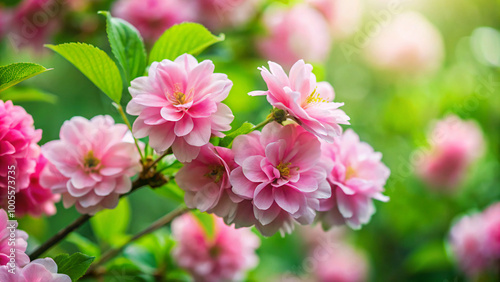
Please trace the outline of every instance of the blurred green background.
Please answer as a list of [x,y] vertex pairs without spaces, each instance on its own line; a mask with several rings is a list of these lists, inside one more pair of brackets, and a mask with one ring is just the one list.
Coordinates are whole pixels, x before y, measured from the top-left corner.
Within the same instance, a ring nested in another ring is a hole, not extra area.
[[[444,39],[445,58],[441,68],[430,76],[400,76],[372,69],[361,56],[346,57],[342,50],[342,44],[354,44],[353,37],[334,43],[328,60],[322,64],[314,64],[318,81],[327,80],[335,87],[336,101],[345,102],[343,109],[351,118],[351,127],[376,150],[383,153],[383,161],[391,170],[391,175],[384,193],[390,197],[389,203],[376,202],[377,211],[370,222],[360,230],[349,232],[349,242],[366,253],[370,264],[370,278],[374,281],[459,281],[466,279],[455,266],[448,253],[445,242],[452,222],[460,215],[484,208],[500,199],[500,67],[483,60],[487,53],[473,50],[496,41],[492,52],[500,57],[500,0],[445,0],[428,2],[420,10],[439,30]],[[59,129],[63,122],[76,115],[88,118],[101,114],[110,114],[119,122],[119,116],[106,97],[74,67],[61,57],[47,50],[40,53],[29,50],[14,50],[5,39],[0,48],[0,65],[16,62],[35,62],[53,70],[22,83],[19,87],[33,87],[58,96],[56,103],[34,102],[19,102],[35,119],[35,127],[44,130],[41,144],[58,138]],[[459,192],[449,196],[433,192],[414,176],[411,159],[413,151],[427,148],[426,134],[432,121],[443,117],[450,112],[464,119],[474,119],[479,123],[485,136],[487,146],[485,155],[472,166]],[[236,116],[232,127],[237,129],[245,120],[257,124],[266,117],[271,109],[264,97],[248,97],[248,91],[266,89],[257,67],[267,64],[266,60],[258,56],[253,47],[251,30],[226,32],[226,41],[215,45],[197,58],[214,60],[217,72],[226,73],[235,85],[226,101]],[[303,274],[307,250],[298,233],[283,237],[277,235],[263,240],[259,251],[260,265],[250,273],[249,280],[266,281],[277,279],[284,273]],[[130,197],[130,223],[126,226],[128,234],[134,234],[175,207],[176,203],[159,191],[141,189]],[[110,1],[98,1],[79,14],[93,19],[97,25],[93,34],[72,33],[71,22],[80,20],[76,15],[51,42],[84,41],[95,45],[110,53],[105,32],[105,18],[93,13],[99,9],[109,9]],[[79,216],[73,208],[65,210],[59,202],[57,214],[49,218],[23,218],[19,225],[30,234],[30,242],[41,242]],[[98,240],[89,225],[85,225],[79,233],[106,248],[106,243]],[[50,252],[77,251],[76,244],[65,242]],[[485,37],[474,32],[480,27],[488,27],[491,32]],[[154,265],[152,257],[136,255],[142,263]],[[369,23],[372,15],[369,10],[364,12],[363,23]],[[358,29],[363,32],[364,24]]]

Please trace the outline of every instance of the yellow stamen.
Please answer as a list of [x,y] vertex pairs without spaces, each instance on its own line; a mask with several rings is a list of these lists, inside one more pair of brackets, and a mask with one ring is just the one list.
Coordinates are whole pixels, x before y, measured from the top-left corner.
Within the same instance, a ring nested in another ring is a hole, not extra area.
[[290,174],[290,170],[289,165],[290,167],[291,163],[285,163],[280,162],[278,166],[276,167],[280,173],[281,177],[288,177]]
[[313,91],[307,98],[305,101],[304,107],[305,106],[306,106],[313,103],[319,103],[328,102],[328,101],[320,97],[321,94],[318,92],[317,91],[317,86]]
[[85,157],[84,158],[84,168],[91,170],[95,169],[100,163],[100,160],[95,157],[93,151],[89,151]]
[[225,170],[224,166],[220,165],[221,166],[211,166],[209,167],[211,171],[208,173],[204,175],[214,180],[215,184],[216,183],[220,182],[225,172]]
[[350,166],[349,165],[346,169],[345,178],[347,180],[349,179],[357,176],[357,171],[356,173],[355,169]]

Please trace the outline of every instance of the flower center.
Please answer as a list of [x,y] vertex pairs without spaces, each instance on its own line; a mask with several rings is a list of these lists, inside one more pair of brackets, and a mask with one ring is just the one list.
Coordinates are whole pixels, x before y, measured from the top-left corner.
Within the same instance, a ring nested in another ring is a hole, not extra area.
[[347,180],[354,177],[357,177],[357,173],[353,167],[349,166],[346,168],[345,179],[346,180]]
[[323,103],[329,102],[328,101],[320,97],[320,93],[318,92],[317,91],[317,86],[309,96],[308,96],[303,104],[304,107],[306,107],[310,104]]
[[97,170],[97,166],[100,164],[100,160],[95,157],[93,152],[91,149],[84,158],[84,169],[87,171],[94,172]]
[[280,176],[284,178],[285,178],[289,177],[290,173],[290,168],[288,167],[292,164],[290,163],[284,163],[280,162],[276,168],[277,168],[280,173]]
[[212,165],[214,166],[209,166],[210,172],[206,174],[204,175],[214,180],[214,183],[216,183],[220,182],[225,172],[225,169],[223,165]]
[[181,91],[181,85],[177,83],[174,86],[174,92],[169,94],[169,99],[173,105],[182,105],[188,102],[190,102],[190,100],[186,95],[185,93]]

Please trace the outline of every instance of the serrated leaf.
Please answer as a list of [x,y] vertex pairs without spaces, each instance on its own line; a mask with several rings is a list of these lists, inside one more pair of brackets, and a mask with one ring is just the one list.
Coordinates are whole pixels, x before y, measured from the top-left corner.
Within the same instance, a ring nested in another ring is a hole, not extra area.
[[123,69],[126,77],[126,81],[129,82],[135,78],[143,75],[145,71],[147,62],[147,56],[145,46],[142,38],[136,28],[126,21],[122,19],[112,17],[110,13],[106,11],[101,11],[98,13],[105,16],[107,20],[107,27],[106,29],[112,52]]
[[233,141],[237,136],[247,134],[251,132],[254,127],[254,125],[248,122],[245,122],[244,124],[237,129],[232,132],[228,134],[219,142],[219,146],[223,147],[227,147],[231,145]]
[[15,63],[4,66],[0,66],[0,92],[10,87],[27,79],[49,70],[42,66],[34,63]]
[[72,281],[76,281],[84,275],[91,264],[95,258],[81,253],[75,253],[72,255],[62,254],[54,258],[54,260],[58,267],[58,273],[68,275]]
[[55,104],[58,98],[56,95],[34,88],[18,87],[14,87],[16,88],[11,88],[0,93],[0,99],[5,101],[10,100],[14,102],[45,102]]
[[96,244],[85,237],[84,237],[78,233],[72,233],[67,237],[67,241],[76,245],[80,251],[89,255],[96,257],[100,256],[101,253],[99,248]]
[[118,67],[108,55],[103,51],[92,45],[83,43],[64,43],[66,44],[54,45],[44,45],[48,48],[58,53],[74,65],[102,91],[116,103],[120,103],[123,88],[121,76]]
[[214,216],[210,214],[206,213],[203,213],[197,210],[196,210],[192,212],[200,224],[203,228],[208,237],[212,239],[215,234],[215,223]]
[[113,246],[119,245],[120,243],[126,235],[126,231],[129,223],[130,215],[130,206],[127,198],[122,198],[116,208],[111,210],[104,210],[98,213],[91,218],[90,222],[93,230],[98,239],[105,242],[110,245]]
[[150,54],[149,64],[156,61],[159,62],[165,59],[173,60],[179,56],[185,53],[193,55],[197,55],[210,46],[216,43],[224,40],[224,35],[215,36],[207,29],[202,25],[195,23],[182,23],[173,26],[164,32],[163,34],[154,45]]

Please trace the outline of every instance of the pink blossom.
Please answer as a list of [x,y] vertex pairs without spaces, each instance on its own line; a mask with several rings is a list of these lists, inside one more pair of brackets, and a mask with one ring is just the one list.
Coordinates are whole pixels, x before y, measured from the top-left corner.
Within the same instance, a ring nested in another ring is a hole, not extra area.
[[322,202],[322,209],[330,209],[322,214],[321,218],[326,225],[336,225],[345,223],[350,227],[356,229],[360,228],[362,224],[368,223],[375,210],[372,200],[388,201],[388,197],[383,196],[384,186],[390,174],[390,170],[381,162],[382,154],[378,152],[374,152],[373,148],[368,144],[360,141],[358,135],[353,131],[349,129],[341,136],[336,138],[333,144],[325,143],[322,144],[323,156],[323,162],[334,162],[333,168],[329,173],[328,178],[332,191],[332,197]]
[[266,95],[269,103],[276,108],[283,110],[306,130],[327,141],[332,143],[334,137],[340,135],[342,130],[339,124],[349,124],[349,118],[343,111],[338,109],[344,103],[336,103],[332,102],[335,95],[333,88],[328,82],[316,82],[316,78],[312,71],[313,67],[309,64],[305,64],[303,60],[298,60],[292,67],[288,76],[278,64],[269,61],[270,72],[264,67],[260,68],[262,76],[268,87],[268,91],[255,91],[248,93],[253,96],[262,95]]
[[201,147],[207,144],[212,134],[221,137],[225,135],[220,132],[229,130],[234,117],[229,107],[221,103],[229,94],[232,84],[225,74],[214,73],[214,64],[208,60],[198,63],[193,56],[185,54],[178,57],[175,61],[165,60],[159,63],[154,61],[149,70],[149,76],[136,78],[131,83],[130,92],[133,97],[127,107],[127,113],[138,116],[133,126],[134,135],[138,138],[149,136],[149,145],[159,153],[166,151],[171,145],[176,158],[182,162],[189,162],[198,156]]
[[[22,107],[13,105],[11,101],[4,102],[0,100],[0,163],[2,164],[0,168],[0,188],[2,197],[6,197],[8,185],[16,188],[16,193],[25,188],[29,185],[30,179],[30,175],[35,171],[36,161],[40,153],[40,148],[36,143],[41,139],[42,131],[34,128],[32,116],[27,113]],[[15,177],[15,185],[9,184],[8,176]]]
[[473,277],[477,275],[486,269],[489,262],[486,256],[484,256],[483,250],[485,241],[484,241],[486,233],[484,222],[481,214],[476,214],[462,217],[452,228],[450,232],[450,243],[451,249],[460,267],[468,276]]
[[218,30],[230,27],[240,27],[245,24],[255,16],[258,8],[262,1],[263,0],[198,0],[201,13],[199,13],[197,21],[213,30]]
[[226,148],[214,146],[210,143],[200,149],[200,153],[197,158],[191,162],[184,165],[178,172],[175,178],[178,185],[185,191],[185,201],[188,208],[196,208],[203,212],[214,213],[221,217],[225,217],[235,210],[237,203],[243,200],[231,191],[232,186],[229,180],[229,175],[232,170],[237,167],[232,150]]
[[16,228],[15,235],[15,246],[11,246],[9,239],[11,234],[10,228],[12,224],[9,223],[9,219],[5,210],[0,209],[0,265],[4,266],[8,264],[11,269],[13,266],[9,256],[11,255],[11,249],[14,248],[15,250],[15,263],[16,267],[21,267],[29,263],[29,257],[26,253],[28,234],[21,230],[17,229],[17,222],[14,224]]
[[193,21],[197,18],[198,9],[195,1],[191,0],[119,0],[113,5],[112,12],[113,16],[121,18],[129,22],[137,28],[146,41],[152,43],[156,40],[169,28],[174,25],[187,21]]
[[429,136],[430,149],[422,158],[415,162],[417,175],[432,188],[441,189],[445,192],[453,192],[459,187],[472,163],[481,156],[484,150],[484,141],[482,133],[477,123],[470,121],[464,121],[455,116],[451,115],[436,123]]
[[340,242],[335,245],[329,250],[323,250],[319,249],[313,250],[313,254],[320,252],[326,253],[326,255],[318,259],[315,271],[315,276],[317,277],[317,281],[324,282],[329,282],[333,281],[338,282],[358,282],[367,281],[368,279],[369,266],[366,258],[363,253],[362,253],[343,242]]
[[186,214],[175,219],[172,224],[172,233],[177,242],[172,254],[179,266],[189,271],[194,277],[195,281],[243,281],[245,272],[256,266],[258,262],[258,258],[255,253],[260,243],[258,237],[252,233],[250,229],[235,229],[234,227],[226,225],[220,218],[214,216],[214,234],[210,237],[203,228],[200,222],[191,214]]
[[57,265],[52,258],[45,258],[41,259],[37,259],[31,262],[22,268],[16,270],[15,274],[9,273],[9,269],[5,266],[0,267],[0,281],[7,282],[71,282],[71,278],[65,274],[58,274],[57,272],[58,268]]
[[290,9],[283,6],[276,6],[269,8],[264,12],[263,19],[263,23],[267,31],[267,35],[259,39],[257,46],[263,57],[287,66],[291,66],[295,62],[300,59],[320,63],[324,62],[328,57],[331,47],[332,40],[329,30],[328,24],[321,14],[315,9],[304,4],[299,4]]
[[36,51],[41,51],[43,47],[43,44],[48,43],[49,38],[59,29],[61,23],[60,19],[61,15],[61,11],[63,7],[59,1],[53,0],[23,0],[16,8],[13,12],[9,25],[9,40],[18,48],[22,48],[28,46],[32,46]]
[[377,68],[397,73],[414,74],[420,74],[432,72],[438,69],[442,63],[444,51],[444,46],[442,38],[439,32],[428,20],[418,13],[412,12],[407,12],[395,16],[369,43],[365,49],[368,60]]
[[320,11],[321,13],[326,19],[329,24],[332,35],[335,38],[344,38],[356,32],[360,26],[361,19],[363,14],[363,5],[362,1],[358,0],[342,1],[344,0],[308,0],[307,2],[312,6]]
[[43,155],[48,159],[49,163],[42,172],[40,178],[40,184],[44,187],[50,187],[53,193],[62,193],[63,203],[66,208],[75,205],[78,212],[86,214],[94,214],[103,208],[112,209],[118,204],[119,196],[130,191],[132,186],[130,178],[140,171],[140,156],[132,141],[127,138],[128,128],[123,124],[115,124],[111,116],[96,116],[90,120],[80,117],[74,117],[70,120],[65,122],[61,128],[59,140],[49,142],[42,147]]
[[241,166],[232,171],[230,177],[234,193],[244,199],[252,201],[254,215],[260,224],[256,226],[263,235],[270,236],[279,230],[283,233],[290,232],[293,228],[294,219],[302,224],[308,224],[312,222],[319,207],[319,200],[328,198],[331,194],[330,188],[326,179],[326,171],[324,167],[319,165],[319,159],[321,154],[320,143],[317,138],[300,127],[292,124],[283,126],[273,122],[265,126],[261,132],[255,131],[247,135],[242,135],[235,138],[233,145],[236,163]]
[[52,215],[56,213],[56,208],[54,203],[60,200],[60,194],[53,194],[50,188],[42,187],[39,182],[40,174],[48,162],[42,154],[38,159],[35,171],[30,177],[30,185],[25,189],[20,190],[20,192],[16,194],[16,216],[21,217],[27,214],[31,216],[39,217],[43,214]]
[[500,202],[492,205],[484,211],[483,216],[485,232],[484,248],[484,252],[487,257],[491,260],[500,262]]

